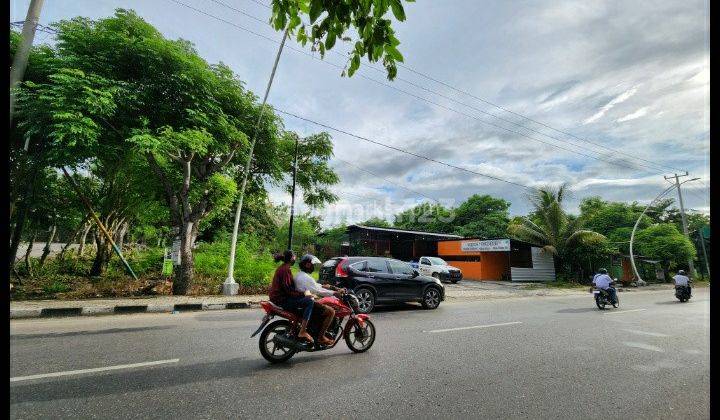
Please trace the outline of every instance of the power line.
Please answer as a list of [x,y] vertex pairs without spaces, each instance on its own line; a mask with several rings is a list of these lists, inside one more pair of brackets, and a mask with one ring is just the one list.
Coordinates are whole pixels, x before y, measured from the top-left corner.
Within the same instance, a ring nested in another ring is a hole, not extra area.
[[[563,150],[592,159],[635,170],[640,169],[636,166],[632,166],[622,163],[605,159],[598,156],[593,156],[532,137],[526,134],[489,122],[482,120],[477,117],[443,105],[388,84],[369,77],[359,73],[359,76],[384,86],[421,100],[436,106],[459,114],[474,119],[483,124],[489,125],[514,134]],[[231,22],[183,3],[177,0],[169,0],[207,16],[218,20],[272,42],[278,43],[278,41],[268,36],[263,35]],[[337,68],[343,69],[344,67],[329,61],[323,60],[302,50],[291,47],[287,47],[291,50],[305,55]]]
[[[571,137],[584,143],[588,143],[609,151],[623,155],[635,160],[640,160],[649,163],[655,167],[651,167],[637,162],[634,164],[656,171],[666,168],[672,168],[671,166],[661,165],[656,163],[598,143],[583,139],[571,133],[561,130],[508,109],[484,99],[471,94],[425,74],[402,64],[397,65],[420,76],[458,92],[471,97],[494,107],[545,127],[557,132]],[[578,145],[521,124],[475,107],[432,90],[401,77],[396,77],[396,79],[402,81],[415,87],[492,117],[552,139],[578,147]],[[210,0],[215,3],[235,11],[261,23],[268,23],[240,9],[231,6],[218,0]],[[364,66],[385,74],[385,70],[368,63]],[[329,51],[344,58],[348,57],[337,51],[331,50]],[[267,8],[271,7],[258,1],[254,0],[252,1]],[[598,157],[590,157],[614,164],[618,163],[605,160]],[[638,169],[640,168],[621,165],[633,169]],[[591,150],[595,153],[601,153],[597,151]],[[573,151],[575,154],[580,152]],[[401,90],[399,90],[404,93],[408,93]]]
[[439,200],[436,199],[418,191],[413,190],[387,178],[381,176],[369,170],[360,167],[348,161],[336,157],[334,158],[338,160],[359,170],[370,174],[377,178],[382,179],[399,187],[400,188],[415,194],[429,199],[439,203]]
[[290,112],[275,108],[275,111],[315,125],[341,133],[364,141],[382,146],[386,148],[410,155],[432,162],[469,173],[521,187],[527,189],[533,190],[534,188],[522,184],[472,170],[422,155],[394,146],[389,145],[384,143],[351,133],[345,130],[330,126],[295,114]]

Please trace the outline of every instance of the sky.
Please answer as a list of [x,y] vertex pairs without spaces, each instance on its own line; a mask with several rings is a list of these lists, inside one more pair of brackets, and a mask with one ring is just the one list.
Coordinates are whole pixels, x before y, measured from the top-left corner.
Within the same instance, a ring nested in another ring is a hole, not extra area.
[[[527,188],[568,183],[571,189],[566,208],[575,213],[582,198],[596,196],[612,201],[649,203],[670,184],[662,177],[685,171],[698,180],[682,185],[686,208],[708,213],[710,176],[709,101],[709,2],[700,0],[676,1],[531,1],[421,0],[405,5],[407,20],[394,25],[405,61],[393,83],[386,79],[379,64],[364,63],[353,78],[340,77],[350,46],[340,43],[322,60],[290,39],[282,55],[268,101],[274,106],[345,131],[513,183],[508,183],[434,163],[332,131],[335,158],[331,161],[342,182],[331,189],[338,193],[339,202],[313,213],[323,217],[323,225],[360,222],[376,215],[391,220],[394,213],[432,198],[447,206],[456,206],[473,194],[487,194],[509,200],[511,216],[528,213]],[[92,18],[109,17],[117,7],[133,9],[170,39],[189,39],[209,63],[227,63],[258,97],[264,93],[281,36],[267,24],[270,0],[46,0],[39,21],[45,24],[80,15]],[[327,129],[285,116],[285,127],[306,136]],[[29,1],[10,0],[10,21],[24,20]],[[290,203],[290,196],[276,186],[270,192],[273,203]],[[242,30],[239,26],[277,40],[272,42]],[[49,35],[39,32],[35,42],[51,42]],[[182,2],[215,18],[177,4]],[[298,212],[309,210],[300,202]]]

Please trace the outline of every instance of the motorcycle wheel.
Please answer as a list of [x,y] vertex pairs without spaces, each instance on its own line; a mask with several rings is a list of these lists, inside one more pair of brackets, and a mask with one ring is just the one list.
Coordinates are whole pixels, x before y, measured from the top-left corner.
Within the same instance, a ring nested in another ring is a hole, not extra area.
[[606,303],[603,299],[602,302],[600,298],[597,298],[595,299],[597,307],[601,310],[605,309]]
[[354,353],[361,353],[367,351],[373,344],[375,340],[375,328],[373,323],[369,320],[365,320],[365,326],[363,329],[357,322],[353,322],[351,326],[345,331],[344,338],[347,345]]
[[276,343],[273,342],[273,339],[276,335],[285,334],[290,330],[291,326],[290,322],[286,320],[278,320],[269,324],[262,332],[259,338],[259,347],[261,355],[268,361],[271,363],[279,363],[287,361],[297,352],[293,349],[282,347],[278,347]]

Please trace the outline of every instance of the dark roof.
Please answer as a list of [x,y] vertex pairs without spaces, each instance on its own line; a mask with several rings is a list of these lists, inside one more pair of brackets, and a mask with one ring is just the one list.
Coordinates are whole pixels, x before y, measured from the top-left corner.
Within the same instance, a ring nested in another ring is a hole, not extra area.
[[424,235],[435,236],[444,238],[448,238],[448,240],[459,239],[463,239],[463,237],[458,235],[439,233],[431,232],[415,231],[392,228],[373,227],[369,226],[359,225],[351,225],[346,229],[350,230],[354,228],[357,229],[374,231],[387,232],[408,233],[406,234]]

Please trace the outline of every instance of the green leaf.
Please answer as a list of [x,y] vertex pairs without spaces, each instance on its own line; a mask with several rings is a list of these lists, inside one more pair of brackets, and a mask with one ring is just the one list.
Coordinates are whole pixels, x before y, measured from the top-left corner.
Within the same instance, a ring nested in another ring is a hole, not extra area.
[[392,59],[396,61],[403,62],[403,57],[401,53],[395,48],[391,46],[385,46],[385,51]]
[[392,9],[393,14],[398,21],[404,21],[406,18],[403,7],[400,0],[390,0],[390,5]]
[[359,67],[360,65],[360,61],[359,57],[356,53],[351,60],[351,64],[348,70],[348,77],[352,77],[355,72]]
[[311,0],[309,13],[310,23],[314,23],[323,11],[323,9],[322,0]]
[[330,49],[334,46],[336,40],[336,36],[334,32],[330,31],[329,31],[326,38],[325,44],[325,48]]

